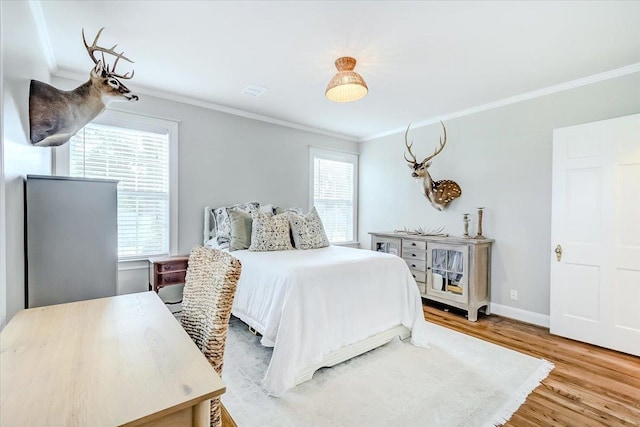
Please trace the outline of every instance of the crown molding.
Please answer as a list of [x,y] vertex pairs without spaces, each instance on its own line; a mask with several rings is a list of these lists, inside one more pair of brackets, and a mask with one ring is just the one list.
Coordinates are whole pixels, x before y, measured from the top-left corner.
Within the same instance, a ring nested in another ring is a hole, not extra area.
[[[330,137],[353,142],[358,142],[359,138],[353,136],[330,131],[298,123],[288,121],[245,111],[206,101],[146,87],[138,86],[131,84],[129,86],[136,89],[136,91],[142,94],[182,103],[246,118]],[[29,0],[30,9],[33,17],[40,41],[41,46],[47,62],[51,76],[65,78],[78,81],[84,81],[88,76],[79,73],[62,70],[58,67],[52,47],[48,30],[42,9],[42,5],[40,0]]]
[[187,96],[180,95],[146,87],[139,87],[135,90],[142,94],[182,103],[246,118],[286,127],[339,139],[354,142],[360,142],[359,138],[352,136],[310,126],[250,112],[210,102]]
[[[529,92],[445,115],[433,117],[414,123],[411,128],[415,129],[448,120],[466,116],[536,98],[623,76],[640,72],[640,62],[630,65],[541,89]],[[130,85],[139,93],[160,98],[256,120],[309,132],[354,142],[368,142],[382,137],[404,132],[406,128],[398,128],[360,138],[270,117],[257,114],[185,96],[146,87]],[[83,80],[87,77],[79,73],[56,69],[51,75],[79,81]]]
[[[131,84],[130,86],[142,94],[238,116],[290,128],[353,142],[366,142],[387,136],[404,132],[405,128],[398,128],[364,137],[359,137],[348,135],[250,112],[187,96],[180,95],[160,90]],[[603,81],[635,73],[640,72],[640,63],[636,63],[627,66],[522,94],[440,116],[432,117],[413,124],[414,129],[430,125],[442,121],[454,119],[532,99]],[[41,44],[44,53],[52,76],[65,78],[78,81],[86,80],[86,75],[59,69],[55,59],[42,9],[41,0],[29,0],[29,4],[36,26]]]
[[38,34],[41,46],[51,74],[55,74],[57,72],[58,68],[50,41],[48,29],[45,21],[41,3],[39,0],[30,0],[28,2],[35,24]]
[[[187,96],[180,95],[130,83],[126,85],[135,92],[141,94],[181,103],[207,109],[277,125],[294,129],[308,132],[353,142],[359,142],[359,138],[352,136],[334,132],[272,117],[249,112],[244,110],[237,109]],[[87,76],[80,73],[59,69],[51,74],[55,77],[63,78],[80,82],[85,80]]]
[[[454,119],[497,108],[540,97],[568,90],[587,85],[623,76],[635,73],[640,72],[640,63],[636,63],[627,66],[567,82],[522,94],[452,113],[427,119],[413,124],[412,127],[414,129],[430,125],[442,121]],[[382,137],[405,132],[405,127],[371,135],[360,139],[359,142],[365,142],[377,139]]]

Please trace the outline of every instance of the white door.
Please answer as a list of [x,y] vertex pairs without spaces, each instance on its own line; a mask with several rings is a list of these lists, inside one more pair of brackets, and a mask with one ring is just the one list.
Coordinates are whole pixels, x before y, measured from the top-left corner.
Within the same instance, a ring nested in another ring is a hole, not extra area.
[[[640,356],[640,114],[555,130],[553,146],[551,288],[550,324],[551,333]],[[555,252],[561,249],[560,261]]]

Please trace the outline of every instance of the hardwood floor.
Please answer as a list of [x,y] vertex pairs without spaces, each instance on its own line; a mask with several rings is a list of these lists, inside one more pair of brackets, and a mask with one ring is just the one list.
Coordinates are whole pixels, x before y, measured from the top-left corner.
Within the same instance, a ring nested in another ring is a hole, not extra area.
[[222,427],[237,427],[236,423],[227,410],[225,406],[221,403],[221,417]]
[[543,358],[554,363],[555,368],[505,425],[517,427],[542,426],[640,426],[640,358],[552,335],[548,329],[493,315],[489,316],[481,314],[477,322],[469,322],[462,312],[452,308],[445,312],[445,306],[430,302],[424,302],[424,312],[427,320],[440,325],[535,357]]

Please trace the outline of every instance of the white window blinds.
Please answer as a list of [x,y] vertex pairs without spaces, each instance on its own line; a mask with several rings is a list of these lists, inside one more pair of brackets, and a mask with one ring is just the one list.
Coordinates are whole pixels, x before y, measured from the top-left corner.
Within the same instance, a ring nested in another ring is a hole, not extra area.
[[313,160],[313,203],[322,219],[326,234],[330,242],[335,243],[355,241],[356,213],[355,207],[356,199],[356,190],[357,158],[354,154],[332,152],[323,150],[313,149],[311,156]]
[[70,176],[113,179],[118,180],[118,254],[120,259],[131,259],[169,253],[169,133],[157,133],[125,128],[90,123],[70,140]]

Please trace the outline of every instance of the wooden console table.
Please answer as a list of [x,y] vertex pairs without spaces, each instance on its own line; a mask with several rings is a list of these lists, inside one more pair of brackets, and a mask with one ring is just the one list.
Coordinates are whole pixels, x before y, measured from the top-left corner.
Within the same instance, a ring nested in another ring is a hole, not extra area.
[[476,321],[478,310],[483,306],[486,314],[490,314],[491,264],[491,246],[494,240],[487,238],[470,238],[443,236],[425,236],[391,232],[371,232],[372,250],[394,254],[404,259],[413,275],[422,297],[466,310],[470,321]]
[[48,425],[55,426],[149,426],[154,425],[209,426],[210,398],[223,394],[225,387],[219,376],[154,291],[141,293],[21,310],[9,323],[0,335],[0,423],[3,427]]

